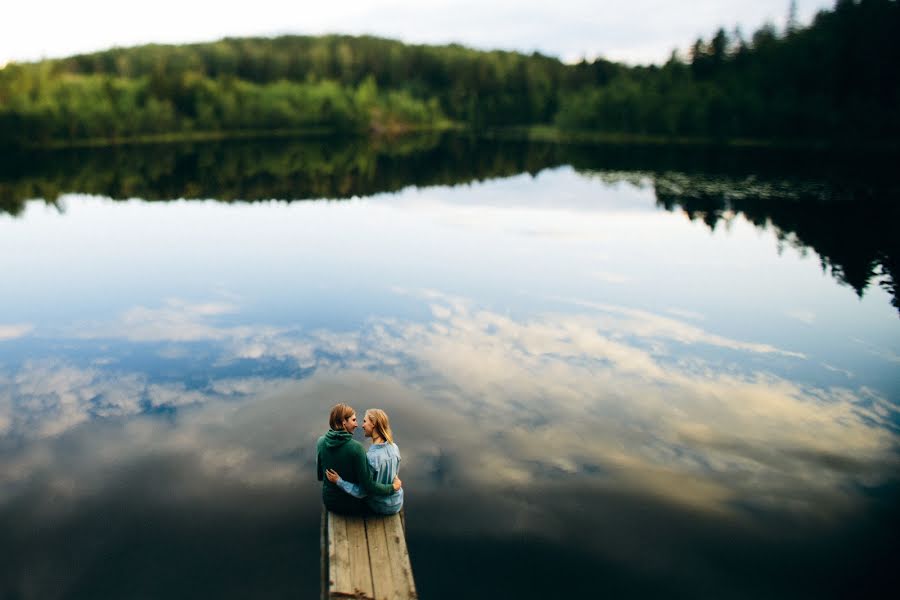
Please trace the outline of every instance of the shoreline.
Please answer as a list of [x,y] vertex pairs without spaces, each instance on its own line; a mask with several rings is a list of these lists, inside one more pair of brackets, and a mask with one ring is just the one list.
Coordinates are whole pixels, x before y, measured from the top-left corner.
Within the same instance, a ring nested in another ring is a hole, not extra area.
[[499,128],[488,130],[486,137],[497,139],[517,139],[564,144],[578,144],[640,146],[713,148],[748,148],[782,150],[811,150],[818,151],[837,150],[896,151],[900,150],[900,140],[849,140],[801,139],[729,138],[678,136],[669,136],[648,134],[610,133],[592,130],[566,131],[554,126],[537,125]]
[[591,130],[568,131],[549,125],[507,126],[476,130],[459,123],[443,122],[435,125],[393,125],[373,124],[367,131],[347,130],[331,127],[314,127],[295,129],[261,129],[218,131],[170,132],[137,136],[64,140],[52,140],[47,142],[14,146],[6,149],[23,151],[115,147],[142,145],[241,140],[334,138],[338,137],[380,140],[389,140],[424,134],[442,134],[452,132],[486,139],[515,141],[616,146],[636,146],[714,148],[831,151],[850,151],[893,152],[900,151],[900,141],[876,140],[778,139],[750,138],[726,138],[614,133]]

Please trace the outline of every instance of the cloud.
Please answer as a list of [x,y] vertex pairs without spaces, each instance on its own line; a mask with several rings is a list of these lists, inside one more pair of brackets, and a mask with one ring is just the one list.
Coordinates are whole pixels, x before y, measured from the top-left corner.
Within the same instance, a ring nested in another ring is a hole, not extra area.
[[33,330],[33,326],[29,324],[0,324],[0,341],[9,340],[23,337]]
[[56,435],[88,421],[94,416],[101,417],[135,413],[138,409],[141,391],[143,387],[142,376],[137,374],[110,374],[95,367],[82,369],[54,360],[28,361],[12,376],[0,381],[0,407],[5,408],[5,416],[0,417],[0,423],[6,424],[0,430],[24,437],[44,437]]
[[221,329],[208,324],[208,318],[230,313],[236,312],[236,307],[224,304],[204,303],[193,304],[177,299],[170,299],[161,308],[134,307],[123,314],[118,322],[119,330],[96,331],[95,336],[124,334],[123,337],[132,341],[189,341],[222,339],[227,334]]
[[82,323],[66,332],[80,339],[121,339],[141,343],[161,342],[168,344],[157,352],[160,356],[173,359],[187,356],[188,350],[179,344],[194,342],[214,342],[220,344],[223,351],[219,358],[218,365],[227,364],[236,360],[258,360],[264,357],[295,360],[299,367],[308,368],[316,364],[315,350],[339,353],[347,351],[345,345],[355,343],[354,339],[341,338],[330,332],[320,332],[313,345],[309,340],[298,340],[294,333],[285,329],[266,326],[226,326],[217,324],[215,317],[238,313],[238,305],[223,303],[191,303],[174,297],[158,307],[136,306],[125,311],[113,320],[105,322]]
[[814,323],[816,319],[815,313],[809,310],[799,309],[787,312],[786,315],[791,318],[799,321],[805,324],[810,325]]
[[[256,477],[246,469],[267,473],[266,461],[313,445],[331,403],[348,400],[359,409],[374,406],[389,408],[414,482],[426,489],[456,479],[468,486],[543,485],[554,473],[584,478],[713,513],[734,512],[736,503],[829,512],[855,503],[854,485],[885,481],[896,468],[895,406],[872,390],[816,387],[779,377],[763,367],[803,356],[766,345],[726,338],[667,316],[611,305],[573,301],[579,312],[542,314],[521,320],[481,308],[471,301],[432,290],[404,291],[428,304],[434,319],[422,322],[373,317],[358,331],[289,331],[272,327],[246,328],[216,327],[207,312],[173,301],[160,308],[129,312],[104,328],[130,339],[148,322],[179,323],[178,340],[189,330],[217,342],[222,354],[212,361],[285,359],[309,366],[306,382],[255,377],[225,377],[198,391],[181,383],[148,382],[146,375],[105,370],[99,364],[83,370],[64,363],[30,363],[0,384],[0,432],[44,439],[89,426],[97,418],[138,416],[147,407],[181,407],[172,430],[164,432],[192,448],[207,448],[206,426],[228,423],[228,445],[199,451],[201,465],[239,477]],[[735,352],[732,364],[711,363],[679,346],[702,344]],[[162,328],[153,327],[151,340],[160,341]]]
[[706,318],[703,315],[697,312],[678,308],[668,308],[666,312],[680,318],[695,321],[702,321]]
[[641,338],[662,338],[685,344],[706,344],[741,351],[768,354],[777,354],[802,359],[806,357],[801,353],[779,349],[767,344],[744,342],[709,333],[693,325],[674,319],[642,310],[575,299],[555,298],[558,300],[593,309],[602,313],[607,313],[613,318],[607,321],[624,335],[631,335]]
[[600,281],[612,284],[620,284],[630,282],[630,277],[617,273],[605,271],[595,271],[589,275]]
[[[535,464],[570,470],[586,464],[617,475],[621,483],[712,510],[725,510],[734,499],[751,497],[760,504],[779,504],[789,498],[812,509],[825,493],[837,502],[849,501],[843,487],[849,481],[860,481],[875,472],[886,478],[895,463],[891,453],[896,441],[883,410],[897,414],[885,398],[877,398],[875,410],[866,396],[849,390],[808,388],[763,372],[728,374],[709,367],[685,369],[664,361],[665,350],[643,350],[616,339],[622,332],[637,331],[638,335],[692,343],[709,343],[745,352],[778,353],[765,345],[745,344],[679,326],[649,313],[603,307],[604,312],[623,317],[553,315],[522,322],[484,311],[453,313],[441,329],[425,324],[407,324],[397,332],[415,355],[413,380],[433,383],[421,392],[436,398],[453,413],[477,415],[480,430],[495,422],[508,448],[503,452],[478,450],[489,479],[499,476],[521,483],[536,478]],[[837,460],[833,448],[840,448],[845,461]],[[544,455],[541,448],[553,448],[553,457]]]
[[900,356],[892,349],[881,346],[856,338],[850,338],[854,343],[862,347],[865,352],[878,358],[890,362],[900,364]]
[[206,402],[209,398],[209,394],[202,391],[188,389],[182,384],[172,384],[166,385],[152,384],[146,387],[145,393],[152,407],[173,407]]

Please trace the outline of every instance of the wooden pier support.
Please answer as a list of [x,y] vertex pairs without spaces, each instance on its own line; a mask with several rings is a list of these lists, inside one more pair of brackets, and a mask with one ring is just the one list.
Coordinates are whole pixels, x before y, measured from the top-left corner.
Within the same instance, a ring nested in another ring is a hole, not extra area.
[[405,537],[404,524],[401,515],[358,517],[349,517],[335,514],[323,509],[321,533],[322,568],[322,600],[357,598],[363,600],[404,600],[417,598]]

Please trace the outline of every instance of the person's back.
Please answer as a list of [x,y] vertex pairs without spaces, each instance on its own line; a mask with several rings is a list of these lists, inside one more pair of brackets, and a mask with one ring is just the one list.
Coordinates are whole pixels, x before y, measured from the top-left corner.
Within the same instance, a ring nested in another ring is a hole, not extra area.
[[[397,445],[390,442],[372,444],[367,453],[368,463],[374,472],[373,479],[378,483],[391,483],[398,474],[401,457]],[[401,489],[388,495],[380,496],[366,496],[365,500],[368,506],[375,512],[379,514],[393,514],[399,512],[403,505],[403,490]]]
[[365,451],[362,445],[352,438],[351,434],[345,431],[329,430],[324,436],[320,437],[317,443],[317,463],[318,478],[323,481],[322,492],[323,502],[327,509],[342,514],[359,514],[364,512],[364,504],[357,499],[348,495],[326,479],[322,475],[326,469],[333,469],[346,474],[345,478],[349,481],[353,478],[353,483],[360,484],[356,473],[360,455],[365,456]]

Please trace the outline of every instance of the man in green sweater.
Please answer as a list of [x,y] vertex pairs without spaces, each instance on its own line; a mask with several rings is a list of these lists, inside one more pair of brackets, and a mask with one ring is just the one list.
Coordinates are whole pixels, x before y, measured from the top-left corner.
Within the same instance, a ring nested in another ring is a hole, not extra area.
[[322,495],[324,506],[332,512],[349,515],[362,515],[371,513],[364,502],[348,494],[324,477],[324,473],[328,468],[338,472],[344,480],[360,485],[368,496],[388,495],[401,488],[402,481],[396,476],[392,485],[373,482],[365,450],[361,443],[351,437],[357,426],[357,418],[354,410],[348,405],[341,403],[332,408],[329,420],[330,430],[317,441],[317,479],[323,482]]

